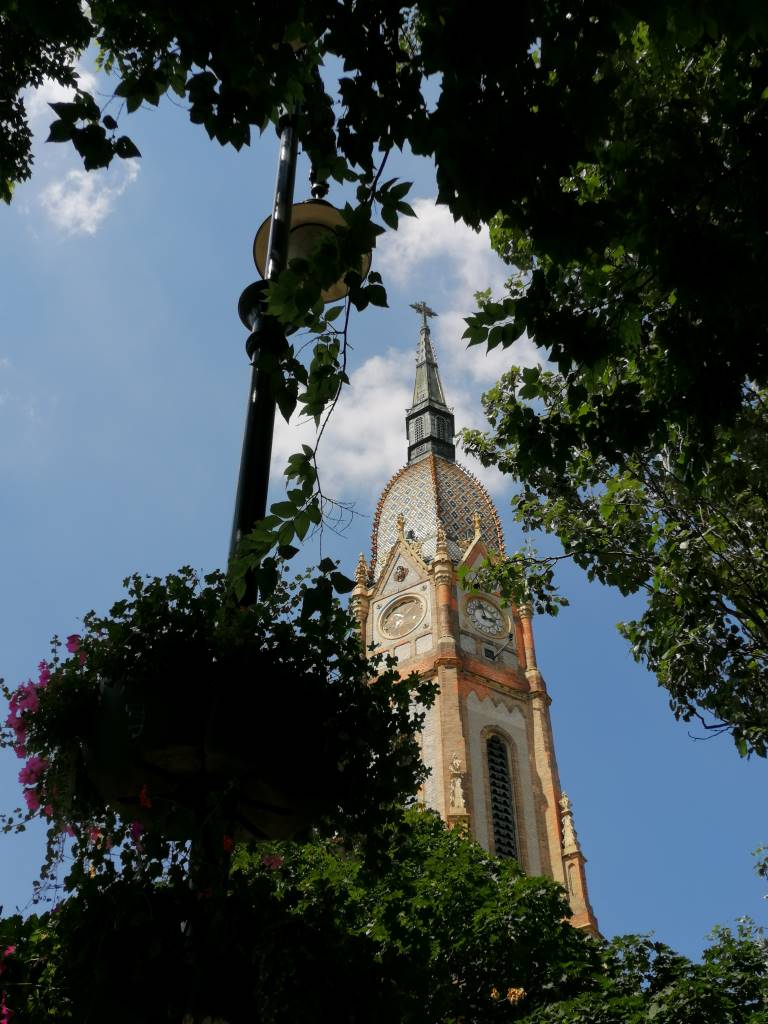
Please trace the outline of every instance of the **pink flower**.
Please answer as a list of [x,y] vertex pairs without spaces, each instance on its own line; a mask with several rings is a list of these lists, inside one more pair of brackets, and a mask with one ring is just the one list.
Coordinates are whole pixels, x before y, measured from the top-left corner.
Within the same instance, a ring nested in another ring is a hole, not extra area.
[[66,640],[66,648],[69,653],[75,653],[79,650],[81,642],[81,637],[77,634],[70,634]]
[[50,818],[52,817],[53,813],[52,805],[47,803],[42,809],[42,813],[45,817]]
[[24,785],[35,786],[39,780],[40,776],[48,766],[47,760],[36,755],[32,755],[20,772],[18,777],[20,782]]
[[16,945],[9,945],[2,953],[3,958],[10,956],[14,954],[16,950]]
[[23,792],[24,797],[27,807],[30,812],[36,812],[40,807],[40,800],[37,792],[33,789],[25,789]]
[[97,828],[92,826],[89,830],[88,834],[89,838],[92,843],[97,843],[101,840],[102,836],[101,831]]
[[138,843],[142,834],[143,834],[144,828],[141,822],[137,821],[131,822],[130,830],[130,834],[133,841]]
[[42,688],[46,687],[51,677],[51,673],[49,665],[45,661],[41,661],[38,666],[39,671],[38,682],[37,684],[38,688]]
[[11,696],[9,703],[10,713],[5,723],[13,727],[13,722],[18,719],[19,715],[26,711],[35,712],[39,705],[39,699],[37,695],[37,689],[35,684],[30,679],[27,683],[21,684]]
[[6,992],[3,990],[0,1002],[0,1024],[10,1024],[13,1013],[7,1005],[6,1000]]
[[263,855],[261,859],[262,866],[263,865],[271,870],[275,870],[281,868],[284,862],[284,857],[277,855]]

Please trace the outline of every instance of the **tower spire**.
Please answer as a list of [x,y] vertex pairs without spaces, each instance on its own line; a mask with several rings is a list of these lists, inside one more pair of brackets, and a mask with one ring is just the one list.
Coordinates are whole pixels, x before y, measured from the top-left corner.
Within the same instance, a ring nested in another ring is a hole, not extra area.
[[416,360],[416,370],[412,403],[406,414],[406,431],[408,439],[408,462],[412,463],[428,454],[435,454],[451,461],[455,461],[455,448],[453,441],[455,430],[453,413],[446,404],[437,364],[432,346],[429,319],[438,315],[422,300],[410,306],[422,317]]

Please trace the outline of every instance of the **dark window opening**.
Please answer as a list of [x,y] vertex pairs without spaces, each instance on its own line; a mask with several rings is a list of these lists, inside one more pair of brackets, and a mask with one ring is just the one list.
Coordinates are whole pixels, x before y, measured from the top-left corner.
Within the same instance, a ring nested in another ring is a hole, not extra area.
[[518,849],[514,810],[514,801],[507,746],[497,735],[492,735],[487,742],[487,755],[491,810],[495,854],[500,857],[518,858]]

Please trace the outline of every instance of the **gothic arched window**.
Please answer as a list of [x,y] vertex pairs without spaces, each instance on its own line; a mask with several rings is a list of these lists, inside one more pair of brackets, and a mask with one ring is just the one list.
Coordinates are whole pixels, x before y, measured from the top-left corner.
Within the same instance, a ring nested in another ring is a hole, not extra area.
[[499,736],[494,734],[487,739],[487,756],[490,797],[490,806],[495,854],[500,857],[518,858],[518,848],[512,780],[510,772],[510,759],[507,745]]

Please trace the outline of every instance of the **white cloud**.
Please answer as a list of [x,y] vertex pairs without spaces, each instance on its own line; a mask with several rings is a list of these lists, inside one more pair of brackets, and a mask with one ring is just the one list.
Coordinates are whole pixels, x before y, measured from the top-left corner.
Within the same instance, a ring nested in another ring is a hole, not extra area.
[[510,271],[492,249],[487,227],[478,232],[454,220],[447,207],[436,204],[433,199],[416,198],[412,204],[417,217],[401,219],[398,231],[385,234],[376,251],[376,264],[389,284],[421,294],[439,312],[439,318],[432,323],[432,330],[439,349],[438,358],[446,383],[453,378],[464,388],[468,377],[485,388],[493,383],[512,365],[537,365],[544,358],[526,336],[509,348],[497,348],[488,353],[481,345],[468,350],[463,335],[466,328],[465,319],[476,307],[475,293],[490,287],[493,294],[501,294]]
[[458,290],[457,298],[461,307],[469,309],[474,293],[489,286],[497,290],[501,288],[507,275],[505,266],[491,248],[487,227],[476,233],[461,222],[456,222],[446,206],[436,204],[433,199],[415,198],[412,205],[417,217],[400,219],[398,231],[386,234],[377,248],[375,261],[385,274],[402,285],[427,263],[434,260],[449,261],[450,291]]
[[[323,436],[319,454],[322,487],[327,495],[341,499],[369,491],[374,502],[377,491],[404,462],[406,451],[404,417],[412,396],[413,364],[399,352],[391,349],[383,355],[373,356],[350,374],[350,386],[345,388]],[[288,456],[304,443],[315,445],[315,422],[293,420],[290,425],[278,418],[273,452],[275,472],[281,473]]]
[[433,328],[433,335],[436,340],[437,357],[446,380],[455,380],[459,386],[465,387],[467,376],[484,388],[496,382],[512,365],[534,366],[544,362],[544,354],[525,335],[510,348],[498,347],[488,352],[483,346],[467,347],[467,342],[462,336],[466,327],[465,321],[466,311],[451,309],[441,313]]
[[138,176],[139,164],[134,160],[125,160],[106,171],[96,171],[70,170],[62,180],[52,182],[43,189],[39,199],[40,204],[53,224],[66,234],[94,234],[111,211],[115,201]]
[[[406,461],[405,411],[411,405],[415,363],[411,353],[390,349],[383,355],[376,355],[363,362],[350,376],[350,385],[346,387],[324,433],[319,450],[319,465],[323,490],[326,495],[343,501],[354,496],[366,510],[374,506],[385,483]],[[282,473],[289,455],[299,450],[302,443],[315,446],[314,422],[294,419],[288,424],[278,416],[273,451],[273,471],[276,476]],[[457,401],[454,406],[457,427],[484,426],[477,391],[471,393],[455,388]],[[459,451],[459,460],[494,493],[503,486],[501,475]]]
[[[66,87],[51,79],[45,78],[40,86],[27,92],[25,99],[25,103],[29,119],[34,127],[39,127],[34,123],[41,121],[45,116],[48,124],[55,119],[55,113],[49,108],[50,103],[71,101],[75,94],[74,88]],[[78,63],[75,67],[81,88],[89,92],[93,92],[97,84],[97,77]]]
[[[33,131],[37,168],[30,200],[17,206],[20,212],[29,213],[32,205],[37,204],[56,228],[68,235],[93,235],[113,209],[115,202],[136,179],[140,165],[135,160],[115,161],[108,171],[85,172],[81,167],[72,167],[73,161],[78,159],[70,144],[43,146],[49,126],[57,117],[48,104],[72,101],[76,91],[46,77],[38,88],[28,90],[25,95],[28,117]],[[105,80],[77,62],[74,66],[80,88],[95,94],[100,86],[105,89]]]

